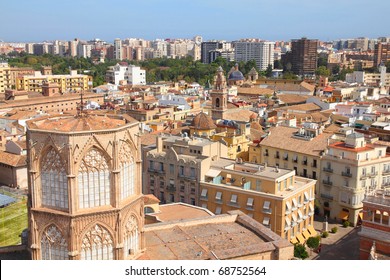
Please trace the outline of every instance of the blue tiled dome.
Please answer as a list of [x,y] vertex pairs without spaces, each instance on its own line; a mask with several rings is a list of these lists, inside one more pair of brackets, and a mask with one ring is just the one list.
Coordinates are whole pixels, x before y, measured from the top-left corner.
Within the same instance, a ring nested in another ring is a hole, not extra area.
[[244,77],[242,73],[238,70],[234,71],[229,75],[228,80],[238,81],[240,80],[244,80]]

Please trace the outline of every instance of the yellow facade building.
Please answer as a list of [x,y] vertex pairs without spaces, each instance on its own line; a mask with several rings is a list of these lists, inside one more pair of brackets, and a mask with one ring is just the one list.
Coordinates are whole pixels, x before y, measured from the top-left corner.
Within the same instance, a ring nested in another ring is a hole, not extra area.
[[216,214],[226,213],[231,210],[240,210],[264,225],[283,238],[293,242],[303,242],[309,237],[317,234],[313,227],[315,180],[295,176],[294,170],[290,170],[249,163],[245,163],[239,160],[220,159],[211,163],[211,167],[205,175],[204,179],[200,183],[200,205],[208,209]]
[[81,74],[77,74],[77,70],[72,70],[70,74],[66,75],[45,75],[38,71],[35,71],[34,75],[25,75],[17,78],[16,83],[16,89],[18,90],[29,91],[42,92],[42,85],[45,83],[56,83],[59,87],[60,93],[73,92],[77,92],[91,90],[93,86],[92,76],[85,75]]

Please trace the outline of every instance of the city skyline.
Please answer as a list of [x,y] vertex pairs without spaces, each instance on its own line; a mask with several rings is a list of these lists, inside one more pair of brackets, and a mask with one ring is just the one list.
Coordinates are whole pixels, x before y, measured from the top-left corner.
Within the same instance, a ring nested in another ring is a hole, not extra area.
[[24,0],[17,2],[7,2],[5,11],[0,20],[0,40],[7,42],[35,42],[55,40],[70,40],[76,38],[90,39],[97,38],[112,42],[115,38],[127,38],[132,37],[150,40],[158,38],[190,38],[200,34],[204,40],[220,39],[227,40],[238,40],[244,38],[259,38],[272,41],[287,40],[304,37],[313,38],[325,41],[346,38],[366,37],[373,38],[384,36],[389,36],[386,29],[386,12],[390,7],[390,3],[377,0],[370,1],[370,7],[382,7],[374,12],[367,13],[367,2],[362,0],[350,1],[339,1],[331,0],[323,4],[305,0],[298,2],[287,0],[266,1],[244,0],[238,2],[217,0],[211,1],[200,0],[195,2],[187,1],[170,0],[162,2],[156,0],[144,1],[131,5],[133,1],[115,0],[110,2],[112,11],[107,7],[107,3],[100,0],[93,1],[87,0],[81,2],[72,0],[60,4],[47,0],[29,1]]

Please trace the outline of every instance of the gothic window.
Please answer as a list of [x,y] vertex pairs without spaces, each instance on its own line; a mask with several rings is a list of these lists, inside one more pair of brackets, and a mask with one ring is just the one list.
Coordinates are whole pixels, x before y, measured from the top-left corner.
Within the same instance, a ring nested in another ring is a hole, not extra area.
[[60,231],[55,225],[50,225],[52,226],[47,227],[43,233],[41,239],[41,260],[68,260],[68,246],[67,242]]
[[139,231],[138,227],[137,220],[134,216],[131,216],[131,217],[125,226],[124,241],[124,251],[125,257],[129,255],[134,255],[139,249]]
[[85,156],[82,161],[79,168],[78,180],[79,202],[79,208],[87,208],[101,206],[110,204],[110,175],[108,166],[106,160],[101,152],[95,149],[91,149]]
[[41,172],[42,206],[61,208],[64,209],[68,209],[68,190],[67,177],[64,165],[61,161],[60,157],[56,151],[52,147],[42,159]]
[[82,240],[81,251],[81,260],[113,260],[113,241],[111,236],[109,232],[104,228],[96,224],[93,228],[86,233]]
[[216,98],[216,108],[219,108],[220,106],[220,99],[218,98]]
[[121,199],[124,199],[131,195],[135,193],[134,181],[135,177],[135,162],[133,157],[132,154],[130,146],[126,144],[124,144],[121,149],[120,154],[120,169],[121,167],[120,177]]

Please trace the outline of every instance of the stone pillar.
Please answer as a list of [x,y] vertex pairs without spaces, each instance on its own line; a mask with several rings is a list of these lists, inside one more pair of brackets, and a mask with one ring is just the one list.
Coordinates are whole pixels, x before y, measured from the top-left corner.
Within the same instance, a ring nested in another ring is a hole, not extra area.
[[327,216],[325,216],[325,221],[323,223],[323,229],[321,230],[325,231],[328,231],[328,225]]

